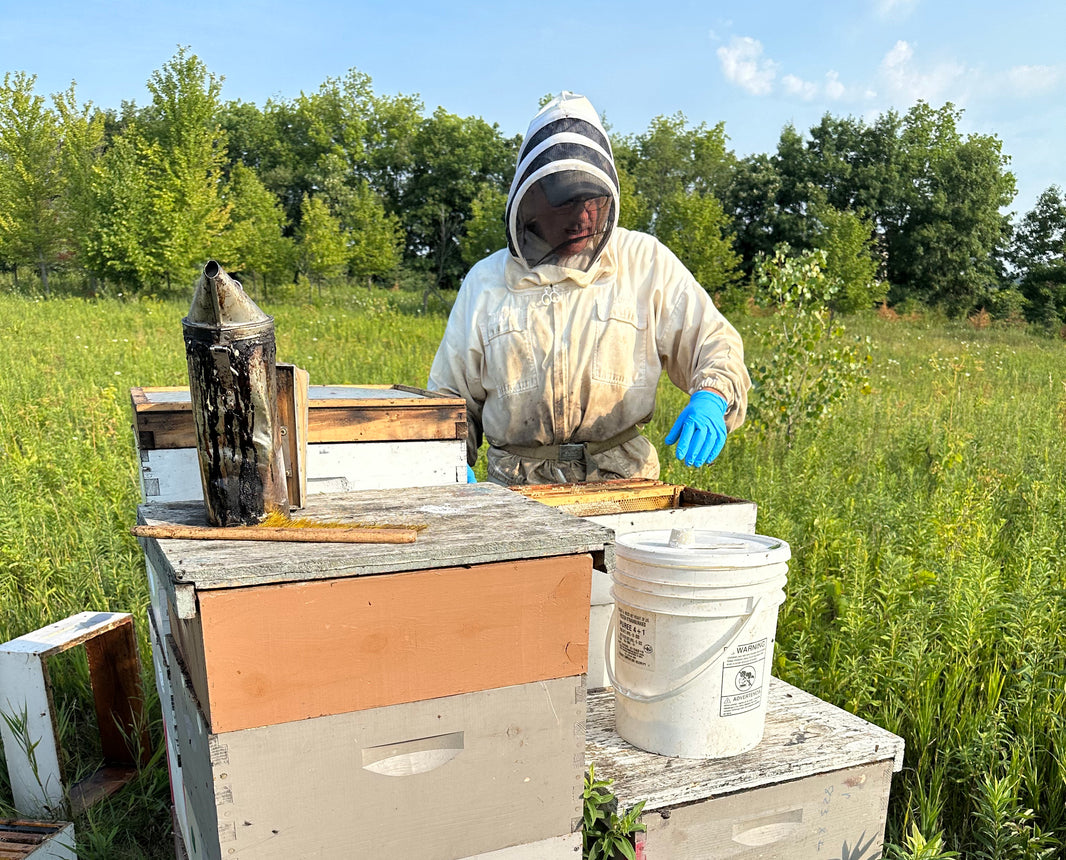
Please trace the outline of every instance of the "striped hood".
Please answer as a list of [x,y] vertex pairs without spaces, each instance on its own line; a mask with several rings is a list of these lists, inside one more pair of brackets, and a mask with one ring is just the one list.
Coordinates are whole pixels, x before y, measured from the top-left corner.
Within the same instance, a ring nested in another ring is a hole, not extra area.
[[[565,91],[544,107],[532,120],[519,151],[517,168],[509,193],[505,216],[508,250],[514,259],[532,270],[545,264],[587,272],[598,259],[617,224],[619,185],[609,139],[593,107],[585,97]],[[561,237],[550,225],[550,218],[560,219],[577,210],[585,213],[580,236],[574,239],[578,226],[568,227],[570,234]]]

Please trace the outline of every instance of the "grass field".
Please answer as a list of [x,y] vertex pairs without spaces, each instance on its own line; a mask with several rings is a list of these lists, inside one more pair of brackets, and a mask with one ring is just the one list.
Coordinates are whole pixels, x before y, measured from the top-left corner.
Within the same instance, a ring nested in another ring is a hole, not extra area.
[[[963,322],[885,320],[872,315],[847,320],[848,330],[872,337],[872,394],[852,396],[829,420],[801,427],[792,444],[743,430],[731,437],[719,462],[698,471],[677,464],[660,442],[686,398],[665,386],[648,436],[659,444],[666,479],[757,501],[760,531],[790,541],[793,550],[786,601],[780,612],[776,675],[902,736],[907,744],[905,768],[893,783],[888,833],[890,855],[901,857],[1039,858],[1066,854],[1066,616],[1063,524],[1066,502],[1066,346],[1016,329],[974,328]],[[144,639],[147,595],[140,549],[130,534],[138,496],[128,391],[133,386],[184,385],[186,372],[180,322],[188,302],[60,299],[44,301],[0,294],[0,642],[84,609],[132,611]],[[308,369],[312,383],[423,383],[445,322],[443,313],[415,314],[419,299],[407,293],[363,292],[317,304],[263,303],[276,320],[279,359]],[[171,858],[167,778],[157,709],[151,702],[156,757],[135,783],[77,823],[81,859]],[[96,766],[87,670],[75,655],[52,667],[65,749],[77,771]],[[766,319],[735,318],[754,357]],[[0,768],[0,817],[10,814],[10,789]]]

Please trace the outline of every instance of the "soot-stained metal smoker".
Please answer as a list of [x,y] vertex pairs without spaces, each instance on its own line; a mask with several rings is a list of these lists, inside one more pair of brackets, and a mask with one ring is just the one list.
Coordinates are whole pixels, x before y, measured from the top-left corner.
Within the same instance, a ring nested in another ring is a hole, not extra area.
[[288,515],[289,507],[280,426],[277,413],[276,351],[273,318],[262,311],[216,261],[208,261],[198,282],[188,316],[182,320],[186,352],[192,408],[196,426],[200,469],[208,522],[215,526],[253,525],[275,511]]

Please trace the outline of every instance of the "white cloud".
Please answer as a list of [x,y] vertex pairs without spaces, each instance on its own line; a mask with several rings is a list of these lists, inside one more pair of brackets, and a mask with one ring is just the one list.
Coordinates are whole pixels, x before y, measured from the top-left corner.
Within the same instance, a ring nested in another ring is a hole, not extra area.
[[902,67],[909,63],[913,58],[914,50],[906,41],[900,40],[893,47],[887,55],[882,59],[882,67]]
[[716,52],[726,78],[753,95],[766,95],[771,92],[776,75],[778,64],[763,57],[763,47],[760,42],[749,37],[738,37],[734,36],[728,45],[718,48]]
[[918,0],[876,0],[875,7],[878,16],[884,19],[892,18],[897,20],[908,17],[918,4]]
[[781,81],[786,93],[789,95],[797,96],[806,101],[814,100],[818,93],[818,89],[817,85],[811,82],[805,81],[793,75],[789,74],[784,76]]
[[[870,80],[845,83],[836,69],[827,70],[820,81],[784,71],[782,64],[766,56],[762,42],[750,36],[731,36],[727,44],[718,45],[716,52],[723,75],[732,83],[751,95],[767,96],[776,90],[792,99],[804,102],[823,101],[856,106],[869,105],[875,101],[903,109],[921,100],[935,106],[948,102],[964,107],[975,103],[1010,99],[1046,97],[1066,82],[1066,65],[1021,65],[1008,69],[995,69],[969,65],[950,56],[930,58],[917,51],[913,43],[901,39],[884,55]],[[896,11],[912,8],[918,0],[885,0],[877,8]],[[719,37],[719,31],[708,34],[713,38]]]
[[829,71],[826,75],[825,91],[828,98],[832,100],[838,100],[844,97],[846,93],[846,89],[839,79],[839,74],[835,71]]
[[897,42],[882,60],[878,71],[880,79],[884,81],[886,92],[899,103],[909,105],[921,99],[934,104],[945,100],[959,100],[961,93],[956,93],[953,99],[947,97],[958,88],[964,88],[968,76],[974,74],[962,65],[954,62],[941,62],[928,69],[919,68],[914,61],[914,50],[908,42],[902,40]]
[[1024,97],[1038,95],[1052,91],[1062,77],[1062,72],[1055,67],[1044,65],[1037,66],[1025,65],[1011,68],[1007,73],[1007,79],[1012,89],[1016,95]]

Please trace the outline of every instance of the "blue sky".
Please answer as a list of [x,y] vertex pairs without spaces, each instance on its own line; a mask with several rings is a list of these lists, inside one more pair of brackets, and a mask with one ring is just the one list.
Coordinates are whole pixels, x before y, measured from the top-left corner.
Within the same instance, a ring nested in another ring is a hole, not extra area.
[[147,102],[146,80],[185,44],[224,80],[222,98],[264,103],[268,98],[291,98],[353,68],[370,75],[376,93],[419,95],[428,113],[440,106],[455,114],[481,116],[509,135],[523,132],[542,95],[567,89],[586,94],[617,133],[643,132],[654,117],[682,112],[691,124],[722,122],[737,155],[773,151],[786,123],[804,132],[826,113],[872,120],[889,108],[904,112],[920,98],[937,107],[949,101],[963,110],[962,131],[996,135],[1002,142],[1019,186],[1013,210],[1025,213],[1049,184],[1066,185],[1066,4],[1058,0],[1015,0],[1011,3],[911,0],[787,3],[776,0],[724,3],[711,0],[528,2],[461,0],[446,4],[412,0],[202,2],[103,2],[99,0],[0,0],[0,70],[35,73],[38,93],[51,94],[76,82],[79,100],[117,109],[122,100]]

